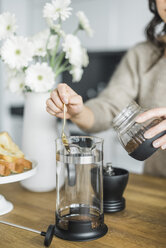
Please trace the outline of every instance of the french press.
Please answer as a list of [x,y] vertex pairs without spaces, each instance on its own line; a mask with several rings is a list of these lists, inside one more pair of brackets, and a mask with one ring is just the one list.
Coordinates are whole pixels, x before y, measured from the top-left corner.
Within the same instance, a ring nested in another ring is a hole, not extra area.
[[[66,149],[60,138],[56,140],[56,189],[57,193],[56,206],[56,221],[54,230],[54,234],[58,237],[66,240],[75,241],[85,241],[99,238],[105,235],[108,229],[104,223],[103,200],[103,139],[97,137],[81,136],[72,136],[68,138],[68,143],[70,150]],[[95,168],[96,173],[93,172]]]

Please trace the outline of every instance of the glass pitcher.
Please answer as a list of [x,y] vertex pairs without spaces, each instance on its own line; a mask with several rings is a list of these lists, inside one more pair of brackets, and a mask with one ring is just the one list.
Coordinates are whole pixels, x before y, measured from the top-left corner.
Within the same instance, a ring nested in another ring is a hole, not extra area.
[[90,240],[98,238],[102,236],[107,232],[107,228],[104,223],[103,202],[103,140],[97,137],[79,136],[68,137],[70,152],[63,145],[61,138],[56,140],[56,173],[57,177],[56,186],[57,191],[56,210],[56,218],[55,235],[63,239],[78,241]]

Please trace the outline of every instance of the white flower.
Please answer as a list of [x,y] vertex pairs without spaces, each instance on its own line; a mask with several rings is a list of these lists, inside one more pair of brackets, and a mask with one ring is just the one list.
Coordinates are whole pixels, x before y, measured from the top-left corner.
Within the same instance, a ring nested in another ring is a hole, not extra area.
[[62,44],[63,50],[65,53],[65,58],[68,59],[70,64],[77,67],[87,67],[89,60],[86,49],[81,47],[81,44],[79,39],[75,36],[71,34],[67,34],[64,39],[64,43]]
[[61,29],[61,25],[59,24],[54,24],[54,21],[50,19],[47,19],[47,23],[49,27],[51,30],[52,31],[56,34],[61,36],[64,37],[65,37],[65,32]]
[[7,66],[5,64],[5,73],[7,74],[8,78],[8,79],[16,76],[17,72],[19,72],[15,69],[11,69]]
[[49,34],[50,33],[46,31],[49,31],[47,30],[43,32],[40,32],[35,35],[31,38],[31,42],[33,43],[34,50],[34,54],[35,56],[39,56],[44,57],[46,54],[46,42],[48,38]]
[[15,15],[8,12],[6,12],[0,15],[0,40],[8,38],[13,35],[13,34],[16,30],[17,28],[16,24],[16,20]]
[[79,39],[75,36],[71,34],[67,34],[69,35],[66,35],[64,39],[64,43],[62,44],[63,50],[65,53],[65,58],[69,60],[69,62],[71,65],[80,66],[82,65],[82,49]]
[[71,15],[71,12],[72,8],[67,6],[69,6],[72,0],[52,0],[52,3],[46,3],[43,10],[43,15],[45,18],[52,19],[54,21],[55,21],[59,18],[64,21],[65,20]]
[[25,84],[25,73],[21,72],[18,72],[17,74],[13,76],[9,76],[8,81],[8,89],[13,93],[21,93],[23,91]]
[[93,35],[93,31],[90,26],[88,18],[86,16],[83,11],[78,11],[77,14],[76,14],[79,20],[80,28],[86,31],[86,32],[91,38]]
[[35,65],[31,65],[27,70],[26,72],[25,85],[29,87],[32,91],[37,92],[46,92],[53,88],[54,82],[54,74],[52,68],[50,67],[45,63],[36,63]]
[[43,57],[47,55],[46,46],[48,50],[49,50],[53,49],[56,45],[56,37],[58,36],[54,35],[51,35],[49,38],[50,33],[49,29],[47,29],[38,33],[34,36],[33,36],[31,40],[33,44],[34,50],[34,54],[35,56],[39,56]]
[[55,35],[51,35],[49,39],[49,41],[47,47],[48,50],[53,50],[55,48],[57,40],[57,36]]
[[82,48],[82,65],[83,67],[87,67],[89,63],[89,58],[87,52],[88,51],[84,48]]
[[1,53],[2,58],[7,65],[12,69],[16,68],[18,70],[24,67],[28,66],[28,61],[29,63],[32,59],[33,53],[33,46],[31,42],[30,42],[25,38],[20,36],[20,37],[13,36],[5,41],[4,45],[2,46]]
[[73,67],[72,68],[70,71],[71,76],[72,75],[73,82],[79,82],[81,80],[83,72],[83,69],[80,67],[75,66]]

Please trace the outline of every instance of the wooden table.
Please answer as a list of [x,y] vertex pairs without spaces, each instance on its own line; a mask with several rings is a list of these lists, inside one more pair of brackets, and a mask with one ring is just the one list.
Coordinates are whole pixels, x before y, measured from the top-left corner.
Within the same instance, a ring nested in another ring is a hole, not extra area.
[[[166,248],[166,179],[130,174],[129,181],[124,196],[126,199],[126,209],[118,213],[110,214],[105,214],[105,222],[108,226],[109,230],[106,236],[94,241],[84,242],[71,242],[62,240],[55,237],[50,247],[63,248],[77,248],[81,247],[94,248],[143,248]],[[9,200],[14,203],[14,210],[8,214],[0,217],[0,219],[17,224],[40,230],[46,230],[49,224],[54,224],[54,216],[56,197],[56,192],[42,193],[34,193],[27,191],[21,187],[19,183],[14,183],[12,184],[0,185],[0,192]],[[40,235],[1,224],[0,225],[0,247],[5,248],[34,248],[43,247],[43,239]]]

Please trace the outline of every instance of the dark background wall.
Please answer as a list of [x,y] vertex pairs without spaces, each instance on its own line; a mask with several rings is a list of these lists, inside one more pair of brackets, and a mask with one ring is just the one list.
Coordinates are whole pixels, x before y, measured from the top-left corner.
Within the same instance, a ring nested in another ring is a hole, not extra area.
[[97,96],[106,86],[107,85],[117,66],[124,55],[126,51],[119,51],[115,52],[90,52],[88,53],[89,57],[89,67],[85,68],[83,76],[80,82],[78,83],[72,83],[72,79],[71,75],[67,72],[64,72],[62,76],[62,81],[66,83],[79,94],[82,96],[84,101]]

